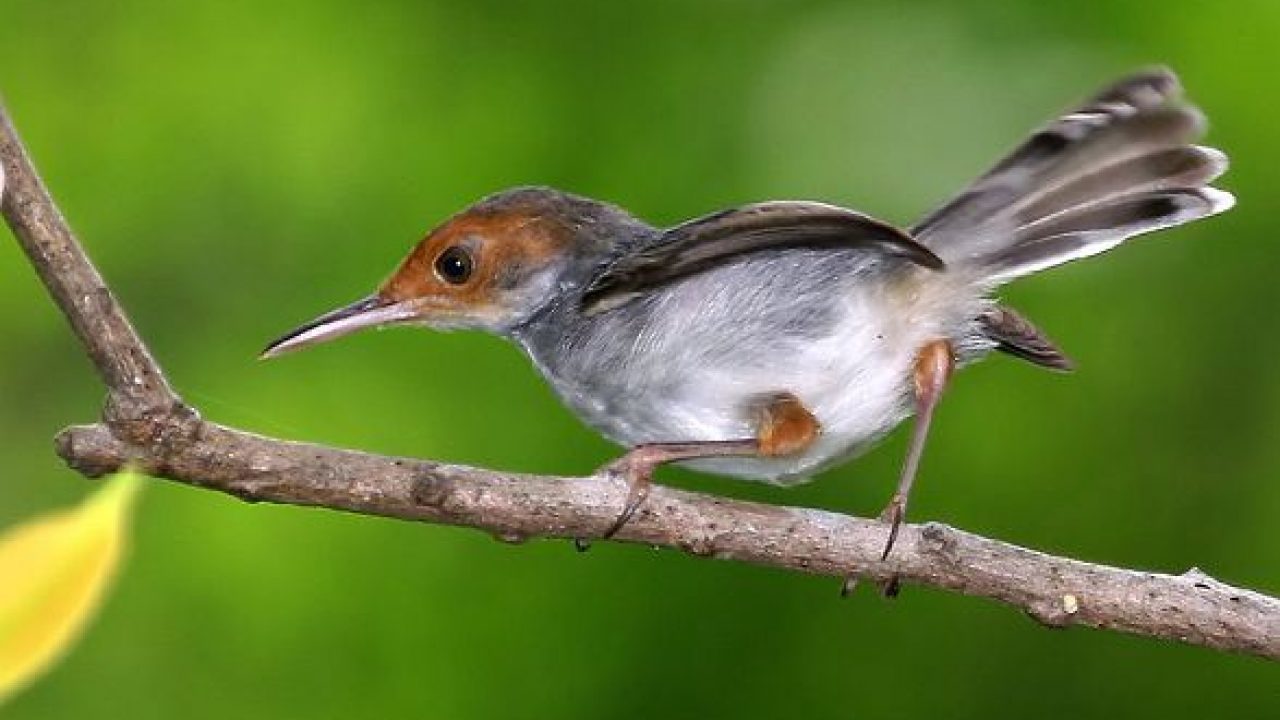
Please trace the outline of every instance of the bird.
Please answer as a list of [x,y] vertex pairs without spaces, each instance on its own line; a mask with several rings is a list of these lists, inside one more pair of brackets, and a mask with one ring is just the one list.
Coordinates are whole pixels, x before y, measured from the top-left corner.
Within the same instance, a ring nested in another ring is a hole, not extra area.
[[1203,113],[1183,99],[1179,79],[1170,69],[1156,66],[1131,73],[1037,130],[969,186],[907,228],[844,207],[817,201],[768,201],[733,207],[668,227],[655,227],[613,204],[546,187],[517,187],[485,197],[429,231],[374,293],[310,321],[269,344],[262,355],[270,358],[367,328],[401,325],[486,331],[520,346],[560,400],[590,427],[628,449],[600,471],[626,484],[626,503],[601,537],[612,537],[641,510],[657,467],[674,462],[702,471],[786,486],[858,456],[908,418],[915,416],[897,487],[879,518],[888,526],[881,561],[888,559],[906,512],[936,408],[956,369],[999,351],[1056,372],[1074,364],[1043,331],[995,296],[1010,281],[1113,249],[1129,238],[1213,216],[1234,206],[1234,196],[1210,185],[1228,169],[1224,152],[1195,144],[1207,129]]

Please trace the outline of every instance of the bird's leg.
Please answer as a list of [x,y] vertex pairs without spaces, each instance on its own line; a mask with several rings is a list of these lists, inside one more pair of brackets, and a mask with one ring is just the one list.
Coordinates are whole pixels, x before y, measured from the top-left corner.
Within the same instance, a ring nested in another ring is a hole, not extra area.
[[951,344],[945,340],[936,340],[925,345],[918,353],[914,367],[914,386],[916,414],[907,454],[897,488],[892,498],[880,516],[880,520],[891,523],[890,533],[880,560],[886,560],[896,539],[900,525],[905,515],[911,489],[918,470],[934,412],[954,369],[954,356]]
[[604,473],[625,479],[628,490],[623,510],[602,536],[603,540],[611,538],[634,516],[647,497],[652,484],[652,475],[658,466],[673,462],[707,457],[752,455],[756,453],[757,444],[755,440],[731,440],[727,441],[707,441],[652,443],[635,446],[625,454],[602,469]]
[[[886,560],[895,542],[905,514],[910,494],[919,466],[935,409],[947,385],[955,364],[953,348],[948,340],[936,340],[924,345],[917,354],[913,370],[913,380],[916,412],[907,454],[896,491],[879,517],[881,521],[890,523],[889,535],[881,556],[881,561]],[[882,593],[888,597],[896,596],[899,586],[895,577],[881,584]],[[856,584],[857,576],[852,574],[846,577],[841,594],[848,595]]]
[[820,424],[796,397],[788,392],[764,396],[756,406],[757,436],[751,439],[642,444],[633,448],[621,457],[603,468],[603,472],[624,478],[628,485],[627,499],[622,512],[602,537],[608,539],[617,533],[635,514],[646,498],[652,483],[652,474],[661,464],[701,458],[731,456],[775,457],[799,452],[809,446],[820,433]]

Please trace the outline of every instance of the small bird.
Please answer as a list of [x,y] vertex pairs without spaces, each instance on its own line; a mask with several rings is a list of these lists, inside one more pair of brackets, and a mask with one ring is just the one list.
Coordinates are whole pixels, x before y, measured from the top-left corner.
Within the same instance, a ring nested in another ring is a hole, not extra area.
[[912,414],[916,418],[897,488],[881,517],[888,525],[882,560],[888,557],[906,508],[936,407],[955,369],[997,350],[1052,370],[1071,370],[1071,361],[1033,324],[992,297],[1001,284],[1113,248],[1131,237],[1221,213],[1235,204],[1231,194],[1208,186],[1228,167],[1224,153],[1192,144],[1206,129],[1202,114],[1181,100],[1179,82],[1171,71],[1158,67],[1126,77],[1038,131],[958,195],[906,230],[836,205],[804,201],[770,201],[724,210],[668,228],[656,228],[611,204],[543,187],[516,188],[488,196],[431,231],[374,294],[315,319],[268,345],[263,356],[271,357],[366,328],[405,324],[441,329],[468,328],[499,334],[522,348],[562,401],[592,427],[630,450],[603,470],[628,484],[627,502],[604,537],[614,535],[643,504],[656,466],[673,461],[711,472],[789,486],[859,454]]

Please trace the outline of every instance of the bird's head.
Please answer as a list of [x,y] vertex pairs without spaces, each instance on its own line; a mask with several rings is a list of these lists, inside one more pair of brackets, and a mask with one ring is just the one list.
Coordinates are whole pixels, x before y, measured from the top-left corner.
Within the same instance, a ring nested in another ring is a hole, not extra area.
[[521,323],[562,293],[572,292],[613,242],[610,235],[635,227],[636,222],[616,207],[546,188],[517,188],[486,198],[428,233],[375,293],[316,318],[269,344],[262,357],[272,357],[368,328],[402,324],[417,324],[440,329],[475,328],[501,333]]

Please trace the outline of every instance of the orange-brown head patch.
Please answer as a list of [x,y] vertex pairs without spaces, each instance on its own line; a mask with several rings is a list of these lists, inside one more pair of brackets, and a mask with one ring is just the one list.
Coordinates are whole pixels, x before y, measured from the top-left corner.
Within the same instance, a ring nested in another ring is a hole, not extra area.
[[521,316],[551,288],[554,265],[570,250],[571,234],[557,219],[530,208],[510,208],[495,210],[480,207],[465,211],[426,235],[380,289],[379,295],[393,302],[411,302],[418,306],[425,323],[446,326],[454,325],[501,326]]
[[370,328],[404,324],[423,324],[439,328],[470,327],[501,333],[513,330],[560,294],[582,286],[611,252],[617,235],[632,237],[653,230],[617,207],[544,187],[515,188],[489,196],[437,228],[421,241],[375,294],[324,314],[272,342],[262,354],[271,357]]

